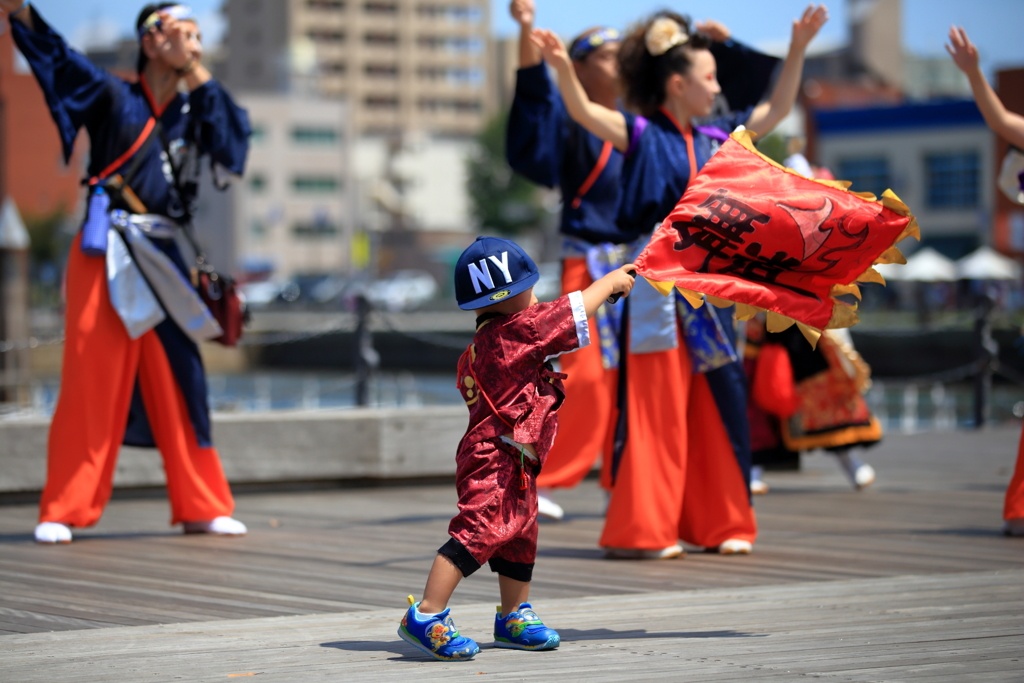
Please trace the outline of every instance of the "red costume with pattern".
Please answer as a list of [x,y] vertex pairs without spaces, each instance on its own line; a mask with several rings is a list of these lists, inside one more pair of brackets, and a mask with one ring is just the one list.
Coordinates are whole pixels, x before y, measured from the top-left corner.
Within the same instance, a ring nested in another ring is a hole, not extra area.
[[[557,412],[564,398],[561,373],[554,372],[546,359],[581,347],[577,323],[568,295],[551,302],[537,304],[512,315],[486,314],[479,318],[474,341],[460,359],[458,369],[459,387],[470,411],[470,423],[458,448],[456,481],[459,513],[450,523],[449,534],[481,564],[493,559],[516,564],[533,564],[536,554],[537,530],[536,477],[554,441],[557,429]],[[532,445],[537,457],[536,462],[530,453],[501,439],[506,434],[517,443]]]

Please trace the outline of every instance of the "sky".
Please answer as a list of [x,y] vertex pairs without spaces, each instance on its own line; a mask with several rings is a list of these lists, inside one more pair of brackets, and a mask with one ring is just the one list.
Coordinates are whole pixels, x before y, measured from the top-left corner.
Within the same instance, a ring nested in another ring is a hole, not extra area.
[[[737,38],[762,49],[777,48],[788,43],[790,22],[806,7],[806,0],[690,0],[683,3],[643,0],[537,0],[537,26],[548,27],[565,36],[571,36],[592,25],[605,24],[624,28],[644,15],[667,6],[690,15],[696,19],[714,18],[726,24]],[[1024,0],[903,0],[903,32],[905,47],[909,53],[928,56],[944,54],[943,43],[951,23],[963,25],[981,50],[983,66],[987,73],[998,67],[1024,65]],[[33,3],[54,27],[80,48],[92,42],[101,44],[131,33],[136,12],[145,3],[104,0],[39,0]],[[820,47],[842,44],[846,41],[846,0],[827,3],[831,17],[816,41]],[[188,0],[198,14],[208,43],[217,41],[226,26],[218,11],[224,0]],[[518,28],[508,15],[507,0],[491,0],[491,27],[498,35],[509,36],[517,33]]]

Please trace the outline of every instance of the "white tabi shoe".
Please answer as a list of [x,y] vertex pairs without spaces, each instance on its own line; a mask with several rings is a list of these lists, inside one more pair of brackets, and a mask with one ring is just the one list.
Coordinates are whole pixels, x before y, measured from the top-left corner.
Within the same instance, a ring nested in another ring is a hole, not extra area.
[[841,467],[847,475],[855,489],[861,490],[871,485],[875,481],[876,475],[875,471],[872,466],[863,462],[858,458],[847,453],[839,453],[837,456]]
[[769,493],[769,486],[762,479],[764,470],[762,466],[755,466],[757,465],[751,467],[750,478],[750,490],[752,495],[761,495]]
[[727,555],[736,554],[751,554],[752,550],[752,543],[748,541],[739,539],[729,539],[718,546],[718,550],[719,554]]
[[185,534],[196,534],[203,533],[227,536],[241,536],[247,534],[247,527],[241,522],[228,516],[220,516],[212,520],[204,521],[185,522],[183,525]]
[[35,539],[37,543],[44,544],[71,543],[72,539],[72,534],[70,528],[65,524],[54,522],[44,522],[37,525],[34,532]]
[[657,549],[623,548],[607,547],[604,548],[604,556],[608,559],[639,559],[643,560],[656,559],[670,559],[682,556],[685,556],[685,551],[679,543],[665,548]]
[[562,507],[550,498],[550,489],[538,490],[538,515],[545,518],[555,521],[561,521],[564,517],[564,511]]

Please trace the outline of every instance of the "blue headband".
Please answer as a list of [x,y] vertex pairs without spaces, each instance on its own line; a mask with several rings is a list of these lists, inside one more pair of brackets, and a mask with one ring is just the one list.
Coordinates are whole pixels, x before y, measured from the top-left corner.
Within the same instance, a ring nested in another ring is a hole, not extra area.
[[570,48],[569,52],[570,58],[574,61],[580,61],[584,59],[591,53],[603,45],[611,43],[618,43],[621,39],[620,32],[614,28],[605,27],[592,31],[581,36],[574,41]]
[[185,20],[196,21],[196,16],[191,7],[187,5],[179,4],[154,11],[140,24],[138,36],[140,40],[149,32],[153,29],[161,26],[162,19],[161,15],[165,14],[176,20]]

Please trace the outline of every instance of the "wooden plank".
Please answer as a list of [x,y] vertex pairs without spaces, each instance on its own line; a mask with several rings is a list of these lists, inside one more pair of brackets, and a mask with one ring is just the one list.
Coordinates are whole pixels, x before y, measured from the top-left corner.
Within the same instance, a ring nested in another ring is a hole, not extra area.
[[604,681],[627,680],[792,680],[804,677],[835,677],[849,681],[903,680],[910,681],[968,680],[1019,681],[1024,640],[1024,570],[784,584],[771,586],[635,594],[616,598],[553,599],[537,606],[547,621],[561,630],[565,643],[554,653],[523,653],[492,649],[486,639],[493,613],[491,602],[464,605],[453,611],[463,634],[480,637],[485,649],[472,663],[432,662],[396,638],[395,631],[402,609],[75,631],[5,636],[1,642],[0,678],[25,683],[56,680],[78,683],[167,680],[201,670],[203,681],[251,672],[278,681],[339,680],[354,681],[409,680],[479,680],[480,673],[501,678]]
[[[7,505],[0,516],[0,607],[114,624],[163,623],[402,607],[406,593],[419,593],[435,551],[443,543],[456,500],[452,486],[419,486],[399,488],[313,490],[239,495],[237,516],[249,524],[251,534],[241,539],[183,536],[167,529],[167,504],[162,498],[113,500],[98,528],[76,532],[76,542],[66,547],[37,547],[28,536],[37,515],[34,505]],[[989,432],[894,436],[865,455],[880,473],[877,485],[861,494],[851,491],[831,456],[810,456],[802,473],[768,473],[773,492],[755,500],[761,530],[753,555],[739,558],[693,552],[685,559],[657,562],[605,561],[596,545],[603,523],[604,496],[592,481],[558,496],[568,512],[566,523],[541,525],[539,558],[532,593],[536,600],[619,596],[674,590],[736,588],[824,581],[835,585],[854,579],[1020,568],[1022,543],[998,535],[1001,500],[1019,432],[1008,429]],[[462,583],[452,602],[456,605],[494,601],[495,579],[485,568]]]

